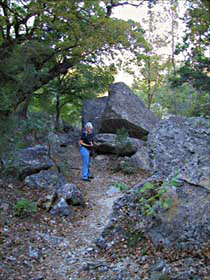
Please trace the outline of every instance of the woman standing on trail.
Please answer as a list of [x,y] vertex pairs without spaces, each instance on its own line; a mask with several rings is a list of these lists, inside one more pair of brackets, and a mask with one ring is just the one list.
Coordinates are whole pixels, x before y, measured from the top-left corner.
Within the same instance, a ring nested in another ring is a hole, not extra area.
[[87,182],[94,178],[91,174],[90,171],[92,159],[92,153],[94,145],[94,139],[93,126],[91,122],[87,122],[85,126],[85,128],[81,135],[80,140],[80,152],[82,159],[82,180]]

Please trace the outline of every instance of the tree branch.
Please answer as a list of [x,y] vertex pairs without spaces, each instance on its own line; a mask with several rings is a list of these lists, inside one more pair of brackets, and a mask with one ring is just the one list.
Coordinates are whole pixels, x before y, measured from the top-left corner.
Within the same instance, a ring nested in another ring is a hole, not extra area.
[[130,1],[126,1],[119,3],[115,3],[115,1],[114,0],[110,0],[110,4],[109,2],[106,7],[107,9],[106,17],[110,17],[112,13],[112,9],[119,6],[129,5],[134,7],[138,7],[145,1],[143,0],[138,4],[131,3]]

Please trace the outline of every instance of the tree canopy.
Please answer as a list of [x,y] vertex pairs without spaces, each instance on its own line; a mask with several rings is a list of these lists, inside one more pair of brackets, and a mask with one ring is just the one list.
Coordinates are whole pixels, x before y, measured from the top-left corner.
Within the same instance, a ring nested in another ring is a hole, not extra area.
[[178,75],[174,81],[173,80],[174,85],[182,84],[188,82],[190,82],[197,90],[202,91],[210,91],[209,83],[210,79],[208,75],[210,62],[209,51],[209,33],[210,11],[210,5],[209,1],[203,0],[195,0],[188,2],[188,8],[185,14],[186,30],[185,35],[183,39],[183,43],[178,45],[176,52],[178,54],[183,53],[185,57],[185,62],[184,66],[179,69]]
[[118,5],[129,4],[129,1],[101,1],[91,0],[87,1],[51,0],[1,0],[0,5],[0,90],[1,101],[0,114],[4,116],[18,110],[25,104],[29,103],[34,92],[60,75],[66,74],[67,72],[80,64],[88,64],[92,65],[102,63],[110,54],[114,55],[116,51],[121,51],[125,49],[135,52],[141,52],[146,45],[141,28],[139,24],[131,21],[125,21],[110,17],[112,9]]

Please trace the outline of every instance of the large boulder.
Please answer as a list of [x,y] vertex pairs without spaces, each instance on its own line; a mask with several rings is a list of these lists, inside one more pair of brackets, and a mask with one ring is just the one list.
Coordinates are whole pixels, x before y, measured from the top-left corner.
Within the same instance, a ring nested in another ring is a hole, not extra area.
[[82,123],[83,127],[87,122],[92,122],[92,125],[93,123],[95,133],[98,133],[100,129],[101,125],[101,120],[107,103],[108,97],[100,97],[102,98],[89,99],[84,101],[83,106],[82,119]]
[[35,146],[26,148],[13,153],[9,158],[3,159],[3,170],[6,174],[10,175],[10,174],[17,177],[21,180],[24,180],[25,177],[29,175],[37,173],[42,170],[46,170],[51,168],[54,164],[52,160],[50,159],[49,154],[49,150],[47,146],[48,145],[37,145]]
[[77,175],[78,171],[79,169],[80,171],[80,156],[78,156],[79,152],[79,138],[80,134],[79,131],[74,131],[76,132],[71,132],[65,135],[66,134],[60,134],[50,133],[48,136],[49,154],[55,165],[59,171],[65,178],[69,179],[73,175]]
[[100,131],[102,133],[116,133],[117,129],[125,128],[128,132],[130,137],[142,139],[146,139],[148,134],[155,126],[159,121],[157,117],[149,110],[144,106],[144,104],[137,95],[135,95],[127,85],[122,82],[118,82],[120,83],[115,83],[110,86],[109,96],[107,102],[102,119]]
[[172,117],[167,120],[161,121],[153,131],[148,135],[148,144],[153,172],[158,173],[166,177],[168,176],[172,177],[176,174],[178,174],[179,179],[194,185],[198,185],[210,188],[210,121],[203,118],[194,118]]
[[148,148],[146,146],[142,146],[142,148],[140,149],[133,155],[128,159],[129,164],[130,164],[138,169],[149,172],[151,172],[150,160],[149,157]]
[[[201,187],[191,185],[187,183],[180,183],[178,187],[174,187],[169,180],[165,186],[168,186],[167,191],[163,194],[161,199],[162,205],[158,199],[149,202],[149,198],[146,193],[146,184],[153,185],[153,196],[159,187],[164,182],[150,179],[142,184],[139,184],[130,190],[114,204],[112,215],[108,224],[97,241],[98,246],[103,248],[110,247],[124,239],[130,238],[143,235],[151,240],[157,246],[162,246],[166,248],[174,248],[178,250],[188,250],[196,252],[198,249],[205,250],[210,240],[210,230],[209,225],[210,221],[209,212],[210,208],[209,203],[210,195],[209,191]],[[145,211],[153,209],[153,215],[146,215]],[[163,204],[168,200],[168,205]]]
[[54,191],[62,185],[66,183],[65,178],[59,173],[53,170],[43,170],[38,173],[28,176],[24,179],[24,184],[27,186],[31,188],[38,189],[45,189],[50,191]]
[[77,206],[85,206],[85,202],[81,191],[76,187],[76,185],[68,183],[66,183],[59,187],[56,192],[59,197],[64,199],[67,203],[68,205]]
[[71,206],[80,206],[85,207],[85,202],[83,196],[80,190],[73,184],[67,182],[64,176],[57,172],[53,170],[43,170],[38,173],[26,177],[24,181],[25,185],[31,188],[48,190],[48,194],[45,194],[39,201],[39,206],[47,210],[52,214],[67,215],[71,215],[72,211]]
[[149,151],[151,170],[154,174],[143,183],[138,184],[132,188],[121,198],[115,203],[112,216],[107,226],[97,241],[98,246],[103,248],[108,247],[124,239],[143,235],[157,246],[183,251],[195,251],[200,250],[204,252],[208,249],[210,230],[209,226],[210,222],[209,212],[210,190],[210,121],[202,118],[193,118],[173,117],[169,119],[161,121],[150,133],[148,137],[147,148]]
[[138,145],[138,139],[127,137],[124,139],[118,139],[117,135],[116,134],[106,133],[101,133],[97,135],[96,135],[95,139],[98,144],[96,148],[96,152],[100,154],[116,154],[120,156],[130,156],[136,153]]

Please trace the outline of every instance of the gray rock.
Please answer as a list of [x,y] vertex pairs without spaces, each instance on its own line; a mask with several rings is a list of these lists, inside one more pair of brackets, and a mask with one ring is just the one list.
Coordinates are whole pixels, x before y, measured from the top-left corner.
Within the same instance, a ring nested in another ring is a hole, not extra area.
[[47,211],[48,211],[52,208],[58,197],[56,193],[54,192],[55,193],[51,193],[45,196],[40,198],[37,205],[41,208]]
[[93,122],[92,123],[94,127],[94,132],[97,133],[98,133],[101,127],[101,120],[107,103],[108,97],[104,97],[100,98],[97,98],[93,99],[85,100],[83,104],[82,119],[82,124],[84,128],[85,123],[89,122]]
[[166,246],[172,246],[178,249],[190,249],[195,250],[198,248],[202,248],[206,244],[210,242],[210,230],[209,226],[210,222],[209,212],[210,208],[209,203],[210,199],[210,195],[205,189],[197,187],[185,183],[176,188],[176,196],[172,197],[173,203],[170,208],[165,211],[161,211],[155,218],[153,221],[154,223],[148,231],[148,234],[151,238],[155,244],[162,244]]
[[50,156],[55,164],[55,165],[61,174],[62,173],[67,179],[68,177],[70,172],[72,173],[77,171],[80,167],[80,157],[78,156],[79,152],[79,136],[78,132],[75,133],[78,135],[73,137],[69,135],[68,142],[65,142],[61,135],[52,133],[48,135],[49,144],[49,148]]
[[150,266],[150,271],[154,273],[155,272],[161,272],[161,277],[165,276],[166,278],[162,278],[165,279],[171,279],[167,277],[171,271],[171,269],[169,265],[168,265],[164,259],[158,258],[160,259],[155,260],[154,264]]
[[[171,186],[171,190],[165,194],[172,202],[168,208],[158,207],[152,217],[143,215],[142,207],[139,201],[142,195],[139,191],[145,184],[136,185],[133,189],[130,190],[114,204],[112,216],[108,224],[102,233],[101,236],[103,240],[103,247],[107,246],[107,244],[119,242],[123,238],[127,238],[128,233],[125,230],[124,223],[132,225],[132,230],[135,230],[135,234],[139,233],[148,237],[158,246],[160,245],[169,248],[173,247],[179,250],[185,250],[196,251],[205,247],[210,241],[210,230],[209,226],[210,222],[209,211],[210,205],[209,207],[210,194],[205,188],[193,186],[187,183],[183,183],[178,187]],[[155,182],[153,182],[155,190]]]
[[26,185],[31,188],[39,188],[43,189],[54,190],[57,188],[58,188],[66,182],[64,177],[60,174],[54,171],[50,170],[43,170],[38,173],[26,177],[24,181],[25,185]]
[[20,180],[24,180],[25,177],[32,174],[37,173],[42,170],[46,170],[52,167],[54,164],[50,158],[49,157],[49,151],[47,146],[45,145],[36,145],[36,146],[23,149],[13,154],[11,158],[3,160],[4,170],[7,174],[12,175],[19,177]]
[[99,236],[96,241],[96,245],[101,249],[106,249],[107,248],[107,244],[105,240],[102,236]]
[[146,139],[148,134],[155,126],[159,121],[157,117],[155,117],[153,113],[145,107],[143,103],[137,95],[135,95],[127,85],[121,82],[115,83],[110,86],[109,96],[107,102],[107,103],[102,119],[100,133],[116,133],[116,130],[122,128],[126,128],[128,132],[130,137],[141,139]]
[[141,170],[143,170],[149,172],[151,171],[150,161],[148,148],[144,146],[142,146],[141,149],[140,149],[132,156],[131,157],[128,161],[129,163],[135,167],[136,167]]
[[51,207],[50,214],[55,215],[68,216],[72,216],[73,212],[71,207],[67,204],[64,198],[60,198],[52,208]]
[[133,139],[129,137],[123,141],[120,141],[118,140],[116,135],[114,134],[108,133],[104,133],[102,134],[98,134],[95,138],[96,142],[99,144],[96,149],[96,152],[100,154],[116,154],[120,156],[130,156],[134,154],[137,150],[137,143],[136,139]]
[[54,171],[46,170],[47,171],[42,171],[37,174],[32,175],[25,178],[25,184],[30,187],[33,188],[47,189],[49,192],[49,194],[39,200],[38,206],[48,211],[52,214],[57,214],[67,216],[65,215],[70,215],[72,211],[69,207],[69,205],[76,206],[85,206],[85,202],[82,194],[80,190],[73,184],[67,183],[66,179],[60,174]]
[[29,257],[33,259],[38,260],[42,257],[42,251],[38,248],[34,248],[34,247],[30,245],[29,248]]
[[67,183],[58,188],[56,192],[58,196],[64,198],[68,205],[77,206],[84,206],[85,204],[83,196],[81,192],[74,184]]
[[191,184],[203,186],[210,189],[210,121],[202,118],[193,118],[173,117],[169,119],[161,121],[153,131],[148,135],[148,145],[150,153],[151,163],[153,171],[166,177],[168,176],[172,177],[177,173],[180,180],[182,180]]

